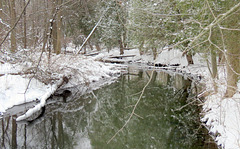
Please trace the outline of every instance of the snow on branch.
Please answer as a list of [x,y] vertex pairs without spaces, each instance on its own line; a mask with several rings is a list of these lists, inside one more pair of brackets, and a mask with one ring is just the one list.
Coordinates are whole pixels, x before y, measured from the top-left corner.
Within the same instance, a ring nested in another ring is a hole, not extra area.
[[63,76],[58,82],[50,87],[49,88],[48,92],[47,92],[41,97],[40,102],[39,104],[38,104],[34,107],[30,109],[23,115],[19,116],[16,120],[17,121],[21,121],[26,119],[33,115],[34,113],[38,111],[43,107],[45,106],[46,101],[59,87],[63,85],[65,79],[64,78]]

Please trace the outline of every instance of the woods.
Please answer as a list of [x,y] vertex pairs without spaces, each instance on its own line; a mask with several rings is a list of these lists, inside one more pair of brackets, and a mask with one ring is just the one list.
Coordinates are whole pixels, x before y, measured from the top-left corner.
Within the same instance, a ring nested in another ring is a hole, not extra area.
[[[125,66],[116,64],[124,64],[143,65],[150,69],[162,69],[172,73],[196,76],[191,78],[203,78],[207,87],[204,91],[210,99],[214,98],[222,106],[222,101],[235,99],[239,100],[240,50],[240,2],[236,0],[205,0],[201,1],[185,0],[153,0],[149,1],[139,0],[0,0],[0,79],[6,92],[16,90],[18,96],[25,102],[37,100],[32,95],[31,85],[34,84],[39,92],[35,93],[40,101],[32,110],[18,119],[23,120],[30,117],[36,111],[44,107],[47,100],[61,87],[74,87],[80,84],[87,86],[92,83],[101,80],[113,78],[121,74]],[[155,75],[152,72],[138,99],[126,122],[119,128],[108,142],[109,144],[121,132],[136,114],[137,105],[141,103],[144,92],[151,83],[151,78]],[[27,85],[21,90],[5,80],[14,80],[21,85]],[[54,116],[59,120],[59,136],[63,129],[61,113]],[[11,99],[12,104],[16,97],[8,96],[2,91],[0,97]],[[15,118],[11,127],[15,131],[16,123]],[[10,107],[1,106],[0,113]],[[222,121],[222,114],[220,114],[221,127],[226,125]],[[177,60],[184,58],[186,65]],[[206,121],[216,122],[210,118]],[[182,55],[177,58],[171,55]],[[202,67],[206,68],[207,72],[203,71]],[[13,139],[12,145],[16,144]],[[169,69],[163,67],[173,67]],[[193,74],[193,69],[197,74]],[[112,65],[106,63],[115,63]]]
[[131,0],[109,0],[105,1],[97,0],[72,0],[68,1],[62,0],[41,1],[35,0],[22,1],[18,0],[2,0],[0,4],[1,46],[1,57],[8,55],[12,55],[23,50],[27,51],[31,53],[42,51],[48,53],[49,65],[51,62],[51,57],[52,53],[59,54],[66,53],[66,48],[71,44],[74,44],[76,53],[86,54],[86,51],[96,50],[101,51],[105,49],[109,52],[114,48],[118,48],[121,56],[124,54],[124,49],[135,47],[138,48],[140,54],[152,54],[154,61],[163,50],[180,49],[188,61],[188,65],[194,64],[193,55],[200,54],[205,57],[213,80],[215,93],[217,92],[218,66],[225,64],[227,73],[227,88],[225,92],[225,97],[231,97],[236,93],[239,73],[239,28],[239,10],[240,4],[236,1],[230,1],[232,2],[207,0],[203,2],[186,0],[182,1],[175,0],[167,1],[159,1],[155,0],[151,1]]

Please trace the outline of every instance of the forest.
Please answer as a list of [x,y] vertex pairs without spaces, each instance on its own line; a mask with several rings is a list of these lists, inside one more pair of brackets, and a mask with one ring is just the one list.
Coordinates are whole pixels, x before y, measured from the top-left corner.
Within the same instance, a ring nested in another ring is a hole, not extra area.
[[[2,85],[0,93],[1,115],[10,107],[39,99],[40,103],[23,115],[18,117],[17,122],[30,117],[34,113],[42,109],[47,102],[47,99],[62,88],[72,87],[82,84],[87,86],[93,82],[97,82],[104,79],[109,80],[118,78],[122,72],[123,67],[111,63],[126,63],[130,58],[132,63],[140,63],[147,66],[166,67],[172,67],[176,70],[203,77],[206,88],[199,96],[206,98],[206,102],[202,104],[205,115],[200,120],[207,125],[208,131],[217,134],[214,138],[218,145],[224,148],[239,148],[240,133],[233,134],[237,136],[234,140],[230,133],[240,126],[239,101],[240,49],[240,4],[238,0],[152,0],[146,1],[142,0],[0,0],[0,81]],[[168,63],[167,61],[174,61],[175,57],[170,56],[165,60],[161,54],[173,52],[177,50],[180,58],[185,60],[186,66],[179,62]],[[135,109],[150,81],[143,88],[139,98],[126,122],[112,138],[120,132],[135,114]],[[8,91],[24,92],[19,95]],[[233,110],[228,113],[229,105],[233,106]],[[201,58],[201,62],[195,60],[197,56]],[[17,101],[17,96],[21,96],[21,100]],[[232,124],[237,125],[231,131]],[[225,113],[218,115],[219,110]],[[151,57],[146,60],[142,57]],[[209,111],[213,110],[214,116]],[[232,113],[236,114],[231,118]],[[2,104],[7,102],[12,104]]]

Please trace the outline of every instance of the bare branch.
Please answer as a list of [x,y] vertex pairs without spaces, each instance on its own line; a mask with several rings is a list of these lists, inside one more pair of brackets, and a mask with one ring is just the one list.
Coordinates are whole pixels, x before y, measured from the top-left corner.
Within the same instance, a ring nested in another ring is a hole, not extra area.
[[[113,135],[111,139],[107,141],[107,144],[109,144],[116,136],[118,134],[125,128],[131,119],[132,119],[133,115],[136,115],[135,111],[140,101],[141,100],[144,93],[146,89],[146,88],[150,83],[152,79],[154,73],[154,69],[151,73],[150,79],[149,79],[147,83],[142,90],[141,94],[138,99],[135,105],[134,106],[134,107],[129,117],[123,126]],[[142,118],[141,117],[137,115],[137,117],[138,117]]]
[[225,13],[221,15],[220,15],[209,25],[199,34],[196,36],[194,38],[189,44],[189,47],[184,51],[189,51],[189,49],[194,42],[195,42],[204,35],[213,27],[219,24],[220,23],[226,18],[233,12],[240,7],[240,1],[238,4],[233,7]]
[[83,43],[80,48],[76,53],[76,54],[80,54],[79,53],[82,49],[83,47],[87,42],[95,31],[98,26],[103,18],[105,14],[109,8],[107,8],[103,13],[99,20],[96,24],[92,30],[89,34],[88,36]]
[[237,29],[227,28],[220,26],[220,29],[225,30],[236,31],[240,31],[240,29]]

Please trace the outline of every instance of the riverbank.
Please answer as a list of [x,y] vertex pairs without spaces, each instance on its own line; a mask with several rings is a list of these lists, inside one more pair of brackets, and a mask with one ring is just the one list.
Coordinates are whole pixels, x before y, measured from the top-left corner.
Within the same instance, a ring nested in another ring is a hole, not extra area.
[[[240,95],[238,91],[232,98],[228,98],[224,97],[226,90],[227,85],[226,78],[226,70],[225,66],[218,66],[218,79],[216,80],[217,92],[214,91],[214,86],[212,78],[207,66],[201,67],[198,65],[191,65],[184,69],[192,74],[198,74],[204,77],[202,81],[206,86],[205,91],[198,96],[205,96],[206,101],[202,105],[203,108],[201,121],[203,122],[208,129],[210,134],[214,137],[215,141],[219,147],[226,149],[239,149],[240,147],[240,100]],[[240,85],[238,82],[238,89]]]
[[[140,55],[138,50],[131,50],[129,51],[125,51],[125,57],[122,57],[120,62],[122,63],[124,61],[128,63],[143,63],[147,64],[149,63],[162,64],[163,66],[167,66],[176,64],[180,65],[175,69],[180,70],[177,72],[183,72],[189,76],[201,76],[201,83],[205,84],[206,88],[199,96],[200,97],[205,96],[205,102],[199,104],[203,107],[201,120],[205,126],[209,131],[210,135],[214,137],[213,138],[219,147],[226,149],[240,149],[240,104],[239,97],[240,99],[240,93],[238,92],[231,98],[225,98],[224,96],[226,89],[227,84],[226,79],[226,69],[224,65],[218,67],[218,78],[219,79],[215,80],[217,88],[217,92],[214,91],[214,86],[209,69],[206,62],[206,58],[201,55],[197,55],[193,56],[194,65],[188,65],[185,56],[183,57],[181,51],[175,50],[167,51],[169,50],[162,51],[158,56],[154,62],[152,54],[146,55]],[[109,53],[96,56],[96,59],[103,61],[113,61],[110,58],[120,54],[116,50]],[[238,90],[240,90],[240,83],[238,83]],[[129,57],[127,55],[136,55]]]
[[52,55],[50,61],[47,54],[35,53],[27,51],[21,51],[14,56],[10,55],[1,56],[0,71],[0,81],[2,85],[0,87],[0,113],[2,114],[7,109],[15,105],[21,104],[39,99],[39,104],[35,105],[35,107],[29,110],[26,114],[21,117],[18,117],[18,121],[24,119],[36,111],[43,107],[47,99],[55,92],[59,89],[64,88],[72,87],[80,85],[88,85],[92,82],[96,82],[104,79],[109,80],[116,78],[121,73],[118,65],[102,63],[105,62],[114,62],[117,58],[117,62],[121,63],[131,63],[138,66],[151,67],[149,64],[163,64],[164,67],[171,65],[180,64],[176,67],[171,67],[178,72],[183,72],[191,76],[201,76],[201,82],[205,84],[207,89],[202,93],[210,93],[210,95],[206,96],[206,101],[201,104],[203,107],[203,115],[201,120],[209,130],[209,133],[213,136],[218,145],[226,149],[235,149],[240,148],[240,134],[239,130],[240,124],[240,101],[239,103],[240,94],[236,93],[232,98],[223,98],[226,88],[226,75],[224,66],[218,66],[218,72],[219,76],[216,82],[218,87],[218,92],[214,93],[212,80],[205,59],[200,55],[193,56],[194,64],[188,66],[186,58],[182,56],[182,52],[177,50],[167,51],[169,50],[162,51],[154,62],[151,54],[140,55],[138,49],[126,50],[124,56],[119,56],[119,50],[116,49],[109,52],[104,52],[97,54],[91,54],[86,56],[69,54]]
[[105,64],[101,62],[95,61],[94,59],[80,55],[67,55],[63,54],[57,55],[52,55],[49,63],[48,55],[44,53],[42,54],[38,52],[26,55],[25,51],[21,51],[12,56],[6,55],[1,57],[0,70],[0,80],[1,84],[0,89],[0,111],[1,115],[9,108],[13,106],[36,100],[40,102],[29,110],[25,115],[18,117],[18,121],[27,118],[35,112],[41,109],[45,104],[47,99],[58,90],[62,88],[67,88],[82,85],[88,85],[92,82],[96,82],[104,79],[108,80],[112,79],[117,78],[120,73],[119,69],[113,65],[109,64]]

